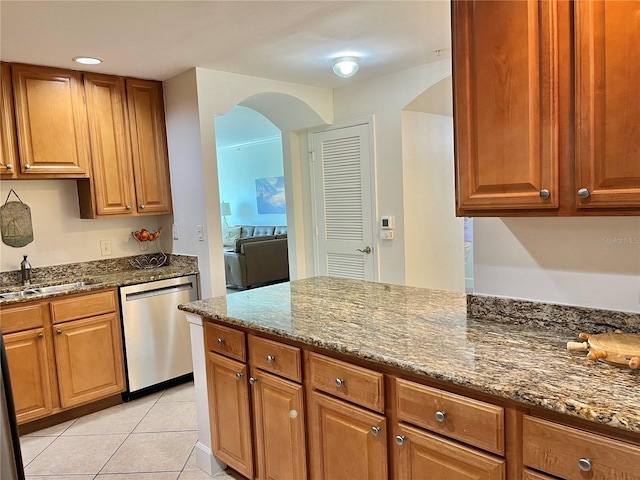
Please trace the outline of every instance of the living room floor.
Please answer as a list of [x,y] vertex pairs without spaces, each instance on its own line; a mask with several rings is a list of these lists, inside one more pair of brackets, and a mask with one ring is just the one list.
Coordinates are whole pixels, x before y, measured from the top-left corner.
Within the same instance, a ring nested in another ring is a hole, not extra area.
[[[195,463],[194,445],[197,439],[197,426],[193,383],[190,382],[45,429],[22,436],[20,440],[26,476],[27,480],[209,480],[210,476],[198,469]],[[245,480],[242,476],[232,470],[228,469],[212,477],[216,480]]]

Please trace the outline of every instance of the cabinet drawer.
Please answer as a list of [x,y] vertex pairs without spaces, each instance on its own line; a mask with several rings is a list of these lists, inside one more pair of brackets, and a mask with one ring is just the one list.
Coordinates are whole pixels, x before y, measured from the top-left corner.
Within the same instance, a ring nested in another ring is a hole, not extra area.
[[315,353],[311,353],[309,359],[311,382],[312,387],[381,413],[384,412],[384,383],[382,374],[374,371]]
[[274,341],[250,335],[249,338],[249,354],[250,364],[255,367],[280,375],[284,377],[298,382],[302,382],[301,361],[301,353],[299,348],[287,345]]
[[207,350],[217,352],[232,358],[245,362],[246,360],[245,333],[234,329],[218,325],[210,322],[205,322],[205,342]]
[[[640,480],[640,447],[606,437],[532,417],[526,415],[523,420],[523,461],[526,466],[569,480],[582,480],[586,478],[617,480]],[[579,466],[580,460],[591,465],[588,474],[582,471]]]
[[0,308],[0,328],[3,334],[16,332],[43,326],[45,321],[47,310],[46,311],[47,303],[42,303],[30,303],[17,306],[7,307]]
[[504,412],[503,408],[436,389],[401,379],[396,379],[397,411],[399,420],[423,427],[443,435],[447,436],[500,455],[504,455]]
[[105,291],[55,300],[50,301],[51,319],[53,324],[83,318],[114,312],[116,309],[116,298],[114,290]]
[[522,480],[557,480],[554,478],[528,469],[524,469],[523,472]]

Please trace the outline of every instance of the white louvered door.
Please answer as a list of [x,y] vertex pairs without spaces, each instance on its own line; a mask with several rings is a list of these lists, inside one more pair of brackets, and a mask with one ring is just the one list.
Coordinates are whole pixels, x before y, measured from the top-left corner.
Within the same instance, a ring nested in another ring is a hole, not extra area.
[[375,259],[373,226],[374,222],[374,165],[370,142],[369,124],[313,133],[313,171],[315,196],[316,244],[317,271],[319,275],[324,275],[373,281],[377,280]]

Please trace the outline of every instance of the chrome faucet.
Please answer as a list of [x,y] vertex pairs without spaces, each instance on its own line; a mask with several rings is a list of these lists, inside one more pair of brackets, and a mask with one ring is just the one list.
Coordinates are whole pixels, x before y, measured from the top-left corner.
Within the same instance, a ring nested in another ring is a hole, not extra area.
[[23,255],[23,260],[21,263],[21,268],[22,286],[26,286],[31,284],[31,266],[27,259],[27,255]]

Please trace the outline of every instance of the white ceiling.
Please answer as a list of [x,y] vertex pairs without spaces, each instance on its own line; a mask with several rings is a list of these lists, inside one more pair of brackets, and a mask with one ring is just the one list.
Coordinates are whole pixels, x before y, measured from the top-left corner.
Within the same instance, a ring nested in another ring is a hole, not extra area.
[[[146,78],[164,80],[195,66],[315,86],[334,88],[450,57],[450,0],[388,1],[188,1],[184,0],[172,1],[22,1],[1,0],[0,5],[0,56],[3,61],[30,63]],[[348,54],[361,58],[361,70],[351,79],[340,79],[331,72],[333,57]],[[79,66],[70,60],[77,55],[97,56],[105,62],[96,67]],[[434,53],[435,49],[442,49],[441,57]]]

